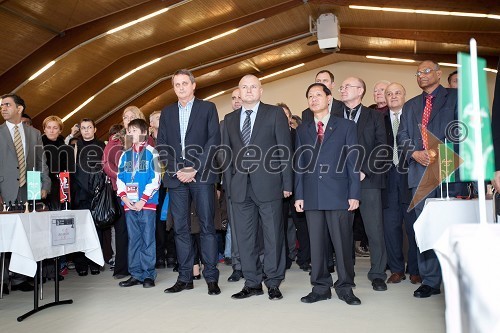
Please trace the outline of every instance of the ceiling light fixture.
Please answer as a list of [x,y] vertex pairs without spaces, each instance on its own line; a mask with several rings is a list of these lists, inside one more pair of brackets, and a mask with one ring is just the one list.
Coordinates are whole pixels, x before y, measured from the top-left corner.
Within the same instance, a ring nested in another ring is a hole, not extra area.
[[129,27],[146,20],[166,12],[170,9],[168,8],[164,8],[162,9],[157,11],[150,14],[144,16],[140,18],[129,22],[106,32],[106,34],[111,34]]
[[268,78],[290,71],[303,66],[306,64],[304,63],[300,63],[300,64],[287,68],[271,74],[267,75],[258,79],[261,80],[261,81]]
[[440,62],[437,63],[441,66],[450,67],[456,67],[456,68],[460,67],[460,65],[452,63]]
[[236,29],[233,29],[223,33],[207,39],[184,48],[183,51],[189,50],[199,46],[215,40],[221,38],[230,34],[234,33],[240,29],[238,28],[234,28]]
[[88,99],[74,110],[65,116],[62,120],[62,122],[64,122],[76,113],[81,109],[84,107],[93,100],[96,96],[96,94]]
[[56,61],[54,60],[50,62],[43,67],[31,76],[28,80],[29,81],[33,80],[49,68],[54,65]]
[[225,91],[221,91],[207,97],[202,100],[205,100],[206,101],[221,95],[225,93],[227,91],[223,90]]
[[157,62],[161,60],[161,58],[157,58],[144,64],[126,73],[113,81],[112,84],[118,83],[118,82],[131,75],[140,70]]
[[466,17],[479,18],[500,19],[500,15],[491,14],[460,12],[439,11],[431,10],[408,9],[398,8],[382,7],[366,6],[350,5],[349,8],[354,9],[391,12],[408,13],[423,14],[432,15],[451,16]]
[[370,59],[379,60],[391,61],[400,62],[413,63],[416,61],[412,59],[395,58],[389,57],[375,56],[367,55],[366,58]]
[[489,68],[483,68],[484,71],[495,73],[498,73],[498,70]]

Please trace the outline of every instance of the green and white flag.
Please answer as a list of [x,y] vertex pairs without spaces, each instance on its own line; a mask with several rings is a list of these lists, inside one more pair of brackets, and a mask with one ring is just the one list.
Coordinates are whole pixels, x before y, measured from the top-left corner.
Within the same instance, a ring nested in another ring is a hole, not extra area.
[[37,171],[27,171],[27,199],[30,200],[40,200],[41,198],[41,186],[42,188],[41,179],[41,172]]
[[[471,58],[470,54],[458,53],[458,59],[459,87],[458,91],[459,101],[459,119],[463,124],[465,129],[462,135],[463,141],[460,142],[460,156],[464,161],[460,168],[460,176],[462,181],[471,181],[478,180],[478,171],[477,169],[480,164],[477,159],[481,159],[484,163],[485,180],[489,180],[493,178],[494,170],[494,154],[492,140],[490,115],[489,111],[486,74],[483,68],[486,68],[486,61],[481,58],[477,58],[477,68],[479,91],[479,95],[480,111],[474,110],[472,93],[473,89],[472,85]],[[481,154],[476,152],[475,143],[475,135],[478,130],[481,132],[482,150]],[[475,127],[475,117],[480,117],[481,129]]]

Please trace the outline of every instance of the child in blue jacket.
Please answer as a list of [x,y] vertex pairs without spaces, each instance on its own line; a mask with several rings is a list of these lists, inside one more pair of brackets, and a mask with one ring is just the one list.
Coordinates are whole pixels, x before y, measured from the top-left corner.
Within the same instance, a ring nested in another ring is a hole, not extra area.
[[140,284],[145,288],[155,287],[154,281],[156,277],[155,265],[156,259],[155,228],[156,208],[158,201],[158,191],[160,184],[160,168],[158,162],[158,154],[154,147],[147,144],[148,130],[148,124],[143,119],[135,119],[130,122],[127,129],[127,133],[132,139],[132,147],[123,152],[120,158],[117,179],[117,193],[123,202],[128,232],[128,265],[131,276],[128,280],[118,283],[122,287],[128,287]]

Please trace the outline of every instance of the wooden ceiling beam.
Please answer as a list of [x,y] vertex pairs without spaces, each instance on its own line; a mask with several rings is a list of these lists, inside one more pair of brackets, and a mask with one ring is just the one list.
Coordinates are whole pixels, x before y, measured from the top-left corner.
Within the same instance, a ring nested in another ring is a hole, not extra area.
[[464,31],[421,30],[403,29],[359,28],[341,27],[341,36],[346,35],[398,39],[412,40],[424,42],[447,43],[469,45],[470,39],[475,38],[477,42],[478,46],[496,48],[500,49],[500,32]]
[[151,0],[140,4],[75,27],[67,30],[56,36],[18,63],[5,72],[0,77],[0,91],[4,92],[8,92],[13,90],[21,84],[34,73],[48,63],[77,46],[95,37],[130,21],[180,2],[179,0]]
[[500,2],[497,0],[484,0],[468,1],[446,0],[435,1],[421,0],[309,0],[307,1],[313,4],[324,4],[341,6],[358,5],[362,6],[385,7],[395,8],[418,9],[448,11],[467,12],[490,14],[500,14]]
[[[300,0],[290,0],[283,3],[253,13],[188,35],[182,36],[159,45],[122,57],[90,78],[68,94],[63,96],[56,102],[48,107],[33,118],[34,125],[41,124],[44,118],[52,114],[60,114],[64,116],[63,113],[74,109],[83,103],[87,99],[111,83],[120,76],[141,65],[150,60],[169,54],[206,39],[253,22],[263,18],[268,18],[286,11],[303,4]],[[96,119],[100,116],[96,114]]]
[[[457,63],[457,55],[455,54],[422,53],[417,53],[389,51],[377,51],[366,49],[344,49],[344,48],[340,50],[339,54],[344,54],[361,56],[365,56],[369,55],[376,56],[407,59],[412,59],[418,62],[426,60],[432,60],[438,62]],[[478,55],[485,59],[488,67],[495,69],[498,63],[498,57],[494,56],[490,56]],[[390,61],[391,64],[398,63]]]

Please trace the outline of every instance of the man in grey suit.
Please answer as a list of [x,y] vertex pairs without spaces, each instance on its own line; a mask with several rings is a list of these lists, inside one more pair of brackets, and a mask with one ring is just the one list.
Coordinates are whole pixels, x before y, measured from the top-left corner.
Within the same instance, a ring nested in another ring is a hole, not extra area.
[[262,286],[263,274],[259,256],[257,237],[260,217],[264,239],[264,273],[267,277],[264,282],[268,288],[268,295],[271,300],[281,299],[282,295],[279,286],[285,275],[285,252],[282,213],[282,199],[292,195],[291,140],[287,118],[280,107],[268,105],[261,102],[262,88],[259,79],[252,75],[246,75],[239,82],[242,104],[241,108],[226,115],[223,141],[231,157],[227,158],[224,175],[229,197],[232,202],[235,220],[233,224],[238,241],[242,269],[245,280],[245,285],[242,291],[231,296],[236,300],[263,294]]
[[[22,114],[26,107],[23,99],[14,94],[6,94],[1,97],[1,112],[5,122],[0,127],[0,205],[23,201],[27,201],[27,172],[32,170],[41,171],[42,175],[41,179],[42,183],[41,195],[42,199],[45,198],[50,190],[51,185],[44,153],[41,135],[39,131],[30,126],[25,126],[22,122]],[[25,277],[15,274],[12,280],[12,290],[30,291],[34,288],[27,282]]]

